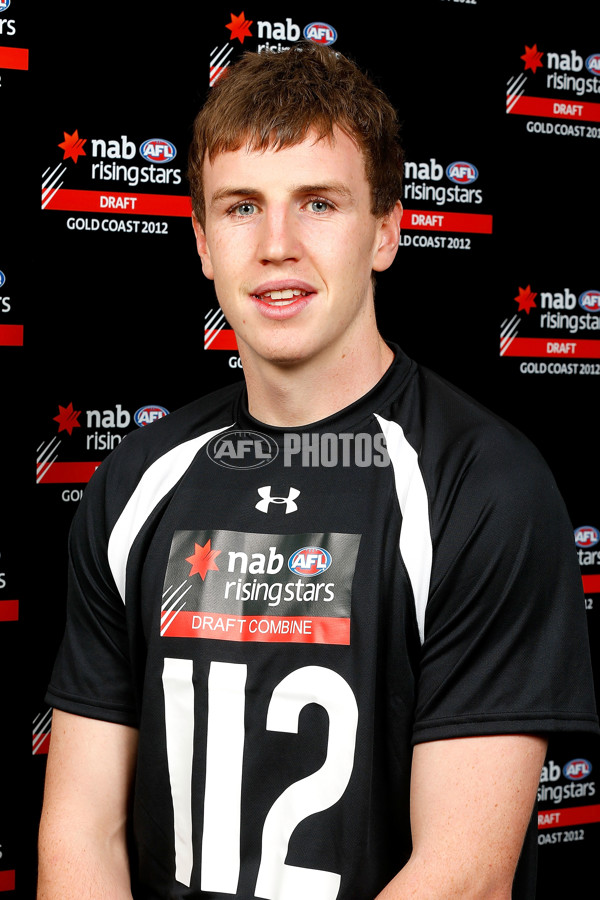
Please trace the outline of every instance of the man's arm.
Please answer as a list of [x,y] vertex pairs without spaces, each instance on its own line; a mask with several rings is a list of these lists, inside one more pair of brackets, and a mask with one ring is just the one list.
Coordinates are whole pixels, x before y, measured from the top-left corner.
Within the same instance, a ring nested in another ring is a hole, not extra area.
[[533,810],[537,788],[546,750],[546,741],[540,737],[524,735],[503,735],[484,737],[471,737],[419,744],[414,748],[411,787],[411,821],[413,837],[413,852],[409,862],[375,900],[510,900],[513,878],[527,827]]
[[126,840],[126,824],[137,749],[137,729],[73,715],[55,710],[48,759],[39,841],[39,861],[38,900],[78,900],[82,897],[93,897],[97,900],[131,900],[131,896]]

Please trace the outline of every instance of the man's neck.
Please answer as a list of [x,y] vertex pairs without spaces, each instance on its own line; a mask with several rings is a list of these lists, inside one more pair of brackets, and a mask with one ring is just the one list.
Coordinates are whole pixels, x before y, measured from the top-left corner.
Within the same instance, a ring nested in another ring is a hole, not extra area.
[[244,358],[243,348],[240,349],[248,393],[249,410],[252,416],[263,423],[280,427],[298,427],[327,418],[359,399],[375,386],[393,361],[394,353],[377,333],[370,346],[365,346],[318,361],[312,360],[295,364],[281,364]]

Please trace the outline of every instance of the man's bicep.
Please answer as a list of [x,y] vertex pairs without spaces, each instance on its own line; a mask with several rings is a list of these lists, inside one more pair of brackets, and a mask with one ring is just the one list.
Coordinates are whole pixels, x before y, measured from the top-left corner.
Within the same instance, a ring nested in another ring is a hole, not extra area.
[[512,881],[527,828],[533,811],[537,787],[546,749],[546,739],[531,735],[500,735],[460,738],[419,744],[414,749],[411,788],[411,824],[413,836],[413,854],[407,866],[380,896],[381,900],[393,900],[411,889],[415,898],[454,900],[510,897]]
[[55,710],[49,753],[39,839],[38,900],[76,900],[81,897],[110,897],[116,900],[131,900],[131,894],[126,833],[127,816],[137,748],[137,731],[131,727],[86,718]]
[[54,710],[45,786],[42,825],[50,818],[63,821],[65,827],[86,829],[93,827],[116,830],[123,826],[126,818],[137,750],[137,730],[130,727]]

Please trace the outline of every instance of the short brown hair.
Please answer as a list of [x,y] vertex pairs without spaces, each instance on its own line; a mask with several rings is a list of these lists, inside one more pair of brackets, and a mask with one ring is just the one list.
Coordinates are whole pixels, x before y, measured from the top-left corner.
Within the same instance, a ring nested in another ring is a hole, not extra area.
[[247,142],[252,150],[290,146],[303,141],[310,130],[315,130],[319,139],[332,136],[336,125],[357,143],[364,156],[367,179],[371,187],[373,214],[379,218],[391,212],[402,191],[403,152],[399,140],[399,126],[395,110],[386,96],[352,61],[330,48],[310,42],[302,42],[282,52],[245,53],[238,62],[225,73],[211,90],[205,104],[196,117],[190,149],[188,173],[194,214],[204,227],[205,217],[202,171],[204,159],[212,160],[218,153],[236,150]]

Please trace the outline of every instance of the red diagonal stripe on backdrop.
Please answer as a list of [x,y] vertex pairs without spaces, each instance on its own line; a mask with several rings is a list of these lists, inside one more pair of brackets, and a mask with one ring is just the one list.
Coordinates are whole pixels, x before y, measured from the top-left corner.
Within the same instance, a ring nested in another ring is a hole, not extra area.
[[29,53],[28,49],[1,46],[0,49],[0,68],[24,70],[28,70],[29,57]]
[[51,210],[90,212],[115,215],[161,215],[187,217],[191,215],[191,199],[185,196],[154,194],[138,194],[84,190],[60,189],[47,204],[45,208]]

